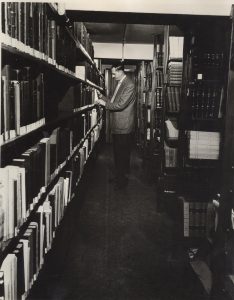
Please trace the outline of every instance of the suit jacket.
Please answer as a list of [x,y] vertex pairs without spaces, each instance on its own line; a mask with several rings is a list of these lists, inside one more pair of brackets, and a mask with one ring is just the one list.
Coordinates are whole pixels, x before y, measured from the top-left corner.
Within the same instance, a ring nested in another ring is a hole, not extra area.
[[111,130],[112,134],[128,134],[134,131],[135,123],[135,102],[136,98],[135,91],[135,86],[131,79],[126,76],[122,82],[118,90],[113,103],[110,102],[112,98],[105,98],[106,102],[106,109],[110,111],[110,116]]

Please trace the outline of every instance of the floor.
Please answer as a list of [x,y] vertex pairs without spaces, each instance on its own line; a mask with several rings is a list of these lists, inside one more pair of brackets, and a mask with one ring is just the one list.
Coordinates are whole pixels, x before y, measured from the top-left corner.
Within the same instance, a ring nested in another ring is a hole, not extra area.
[[179,232],[175,219],[170,217],[165,213],[157,211],[157,201],[155,185],[149,181],[149,177],[142,164],[142,160],[136,150],[132,155],[131,168],[128,188],[116,192],[112,183],[107,182],[111,176],[112,164],[112,152],[110,146],[105,145],[101,150],[94,165],[90,165],[86,171],[76,198],[71,203],[62,222],[53,245],[53,250],[47,255],[46,262],[30,294],[28,299],[105,300],[206,300],[207,296],[201,284],[188,262],[188,255],[179,242]]

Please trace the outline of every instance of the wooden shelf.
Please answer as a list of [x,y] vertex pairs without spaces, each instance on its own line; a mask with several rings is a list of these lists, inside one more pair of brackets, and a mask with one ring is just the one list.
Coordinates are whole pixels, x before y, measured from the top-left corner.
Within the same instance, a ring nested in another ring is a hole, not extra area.
[[95,125],[87,132],[85,136],[73,150],[72,152],[67,158],[57,169],[51,176],[51,180],[48,185],[49,186],[46,186],[44,191],[41,195],[40,198],[31,211],[28,218],[18,230],[18,234],[14,237],[8,241],[4,242],[3,249],[0,250],[0,260],[3,261],[7,254],[11,252],[16,246],[18,242],[19,239],[24,232],[27,228],[29,224],[32,220],[34,215],[38,209],[40,205],[42,205],[46,198],[49,192],[51,191],[59,177],[66,167],[70,161],[82,146],[91,133],[99,124],[102,118],[102,114],[98,120],[96,125]]
[[19,143],[24,143],[25,139],[27,139],[40,132],[48,130],[49,128],[56,127],[59,123],[64,122],[70,119],[75,117],[79,114],[98,106],[95,104],[91,104],[93,105],[87,105],[83,107],[77,108],[78,109],[71,114],[67,115],[66,115],[43,125],[42,126],[23,135],[18,136],[3,143],[0,147],[1,147],[1,151],[2,153],[6,151],[8,151],[8,149],[14,145],[16,145]]
[[[103,88],[88,80],[84,80],[76,76],[74,72],[70,71],[64,67],[60,66],[59,67],[56,63],[52,63],[52,59],[47,59],[45,55],[44,54],[29,47],[24,48],[29,50],[26,52],[22,51],[24,50],[18,49],[22,46],[16,39],[16,47],[9,45],[5,44],[4,41],[4,37],[3,40],[2,44],[1,42],[1,47],[3,51],[5,51],[14,55],[18,55],[22,58],[29,60],[33,63],[39,64],[39,65],[51,70],[51,71],[61,75],[70,80],[72,80],[76,82],[82,82],[95,88],[101,90],[99,91],[103,91]],[[38,57],[34,54],[36,53],[42,57],[40,58]],[[18,44],[19,47],[17,47]]]

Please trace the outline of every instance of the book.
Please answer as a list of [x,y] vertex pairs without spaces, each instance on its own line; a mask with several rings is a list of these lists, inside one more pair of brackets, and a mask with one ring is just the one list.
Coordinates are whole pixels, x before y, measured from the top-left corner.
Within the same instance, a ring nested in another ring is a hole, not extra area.
[[7,254],[7,255],[3,261],[1,266],[0,271],[3,272],[4,280],[4,294],[5,298],[3,299],[17,299],[17,273],[16,275],[17,269],[17,258],[15,254]]
[[45,158],[45,172],[43,176],[44,180],[42,181],[45,183],[43,183],[45,187],[47,186],[50,180],[50,138],[42,138],[39,143],[42,148],[43,154],[43,155]]
[[16,247],[13,251],[12,253],[16,256],[17,260],[17,299],[22,299],[22,298],[26,291],[25,286],[25,278],[24,259],[24,254],[23,243],[19,242]]
[[194,131],[190,131],[189,134],[189,158],[194,159],[204,159],[217,160],[219,159],[220,149],[220,132],[208,132]]

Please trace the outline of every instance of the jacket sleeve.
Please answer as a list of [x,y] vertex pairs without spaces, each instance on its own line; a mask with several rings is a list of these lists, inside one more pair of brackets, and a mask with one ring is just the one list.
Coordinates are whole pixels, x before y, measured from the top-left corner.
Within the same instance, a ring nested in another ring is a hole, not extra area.
[[116,111],[120,111],[126,108],[134,99],[135,92],[135,88],[134,84],[130,84],[125,87],[122,92],[116,100],[112,103],[109,101],[108,100],[106,104],[106,108],[107,110]]

